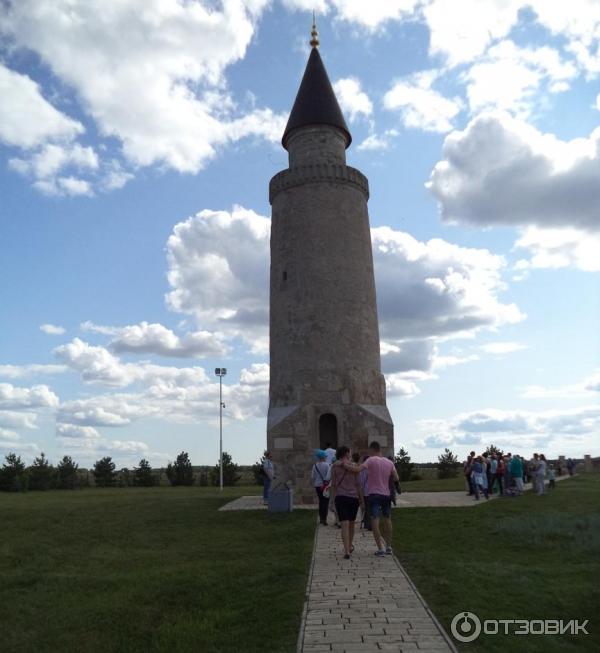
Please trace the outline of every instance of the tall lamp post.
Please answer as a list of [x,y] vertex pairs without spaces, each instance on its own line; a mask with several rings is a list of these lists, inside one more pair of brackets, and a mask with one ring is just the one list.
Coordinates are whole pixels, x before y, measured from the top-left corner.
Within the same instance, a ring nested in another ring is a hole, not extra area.
[[222,413],[225,406],[222,400],[222,379],[227,373],[227,368],[215,368],[215,374],[219,377],[220,385],[219,401],[220,417],[220,464],[220,490],[223,491],[223,450],[222,427]]

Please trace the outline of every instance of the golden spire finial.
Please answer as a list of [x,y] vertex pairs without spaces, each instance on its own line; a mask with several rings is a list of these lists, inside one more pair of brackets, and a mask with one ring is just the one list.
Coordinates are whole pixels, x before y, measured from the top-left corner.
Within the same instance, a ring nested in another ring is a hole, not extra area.
[[311,32],[311,38],[310,43],[311,47],[315,48],[319,46],[320,41],[319,43],[318,33],[316,25],[315,13],[313,10],[313,20]]

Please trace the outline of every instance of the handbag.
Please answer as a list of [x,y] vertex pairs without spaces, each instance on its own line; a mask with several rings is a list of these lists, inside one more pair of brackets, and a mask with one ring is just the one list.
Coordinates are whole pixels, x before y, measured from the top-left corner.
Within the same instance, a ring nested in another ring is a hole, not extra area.
[[314,467],[321,479],[322,483],[321,488],[322,492],[322,496],[325,498],[329,498],[330,496],[330,482],[325,480],[322,474],[316,464],[315,463]]

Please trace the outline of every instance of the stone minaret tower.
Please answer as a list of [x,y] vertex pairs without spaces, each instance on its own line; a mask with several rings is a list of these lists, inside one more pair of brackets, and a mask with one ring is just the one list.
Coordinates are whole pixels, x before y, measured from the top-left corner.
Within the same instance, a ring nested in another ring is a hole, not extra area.
[[386,405],[385,382],[380,369],[380,348],[372,252],[367,203],[369,196],[368,180],[362,173],[346,164],[346,151],[352,140],[319,53],[317,32],[313,23],[310,57],[281,142],[289,155],[289,168],[275,175],[270,182],[269,197],[272,208],[270,289],[270,383],[267,440],[275,463],[278,480],[291,482],[297,502],[312,502],[315,496],[309,479],[314,449],[330,443],[334,448],[343,444],[364,453],[370,440],[378,439],[386,455],[393,454],[393,424]]

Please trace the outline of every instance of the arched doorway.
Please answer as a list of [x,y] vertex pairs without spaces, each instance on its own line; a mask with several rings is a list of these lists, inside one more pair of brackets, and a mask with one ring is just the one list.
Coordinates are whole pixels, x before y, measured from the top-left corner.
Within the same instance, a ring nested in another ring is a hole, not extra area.
[[327,448],[328,443],[332,448],[336,449],[338,445],[337,420],[336,415],[329,413],[325,413],[320,416],[319,421],[319,445],[321,449]]

